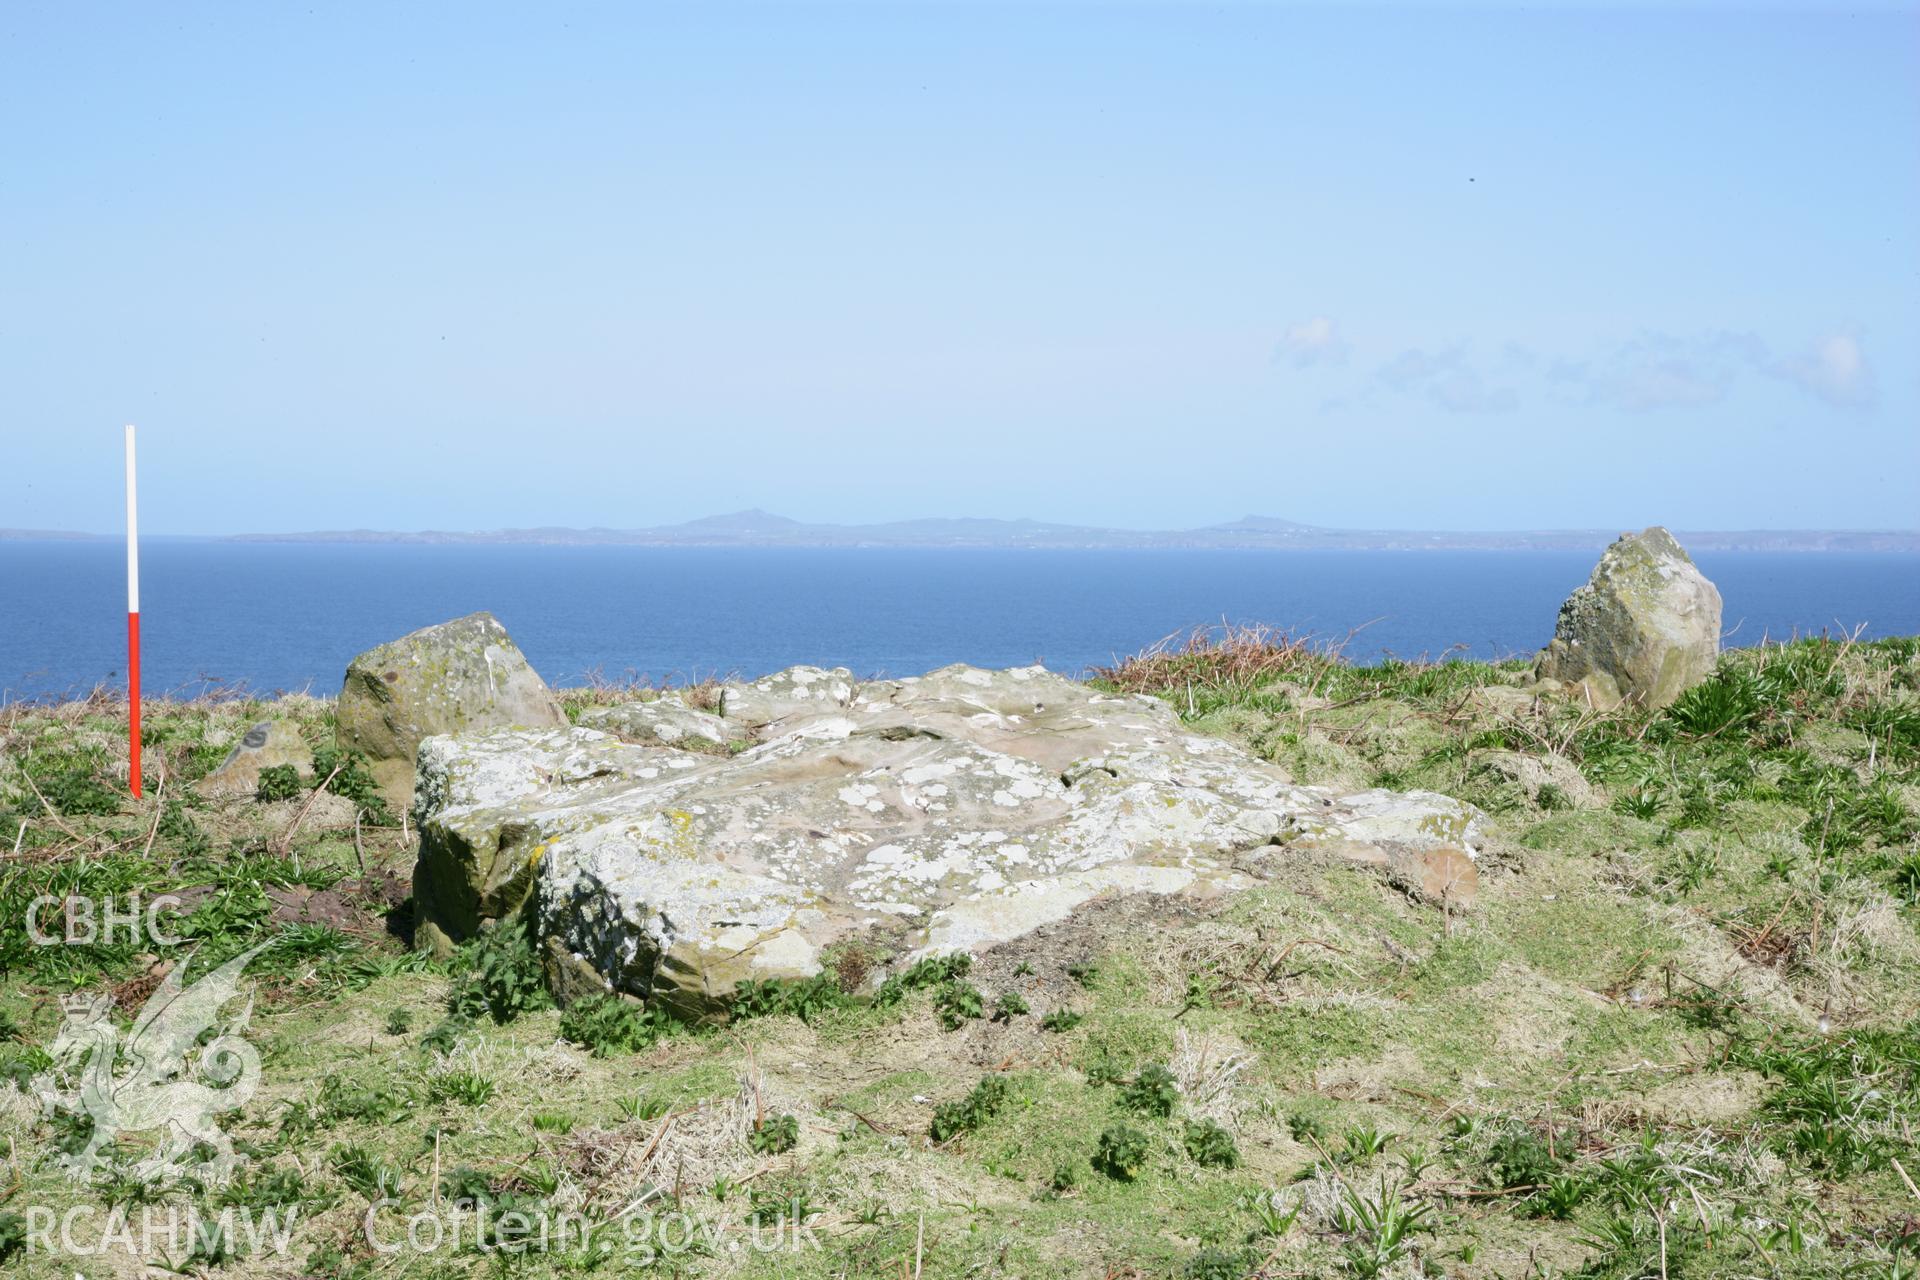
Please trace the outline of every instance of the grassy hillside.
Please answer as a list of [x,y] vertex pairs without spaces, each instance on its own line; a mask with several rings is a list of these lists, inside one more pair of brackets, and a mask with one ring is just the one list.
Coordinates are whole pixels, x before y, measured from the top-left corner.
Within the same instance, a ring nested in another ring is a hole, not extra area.
[[[1139,656],[1099,678],[1167,699],[1193,728],[1237,739],[1309,784],[1435,789],[1476,802],[1492,816],[1476,909],[1445,918],[1352,866],[1301,851],[1251,892],[1211,902],[1113,899],[983,958],[902,967],[856,946],[817,981],[747,990],[727,1025],[691,1029],[613,1001],[550,1008],[525,941],[504,928],[439,966],[407,947],[411,833],[379,807],[354,761],[322,760],[327,791],[276,778],[261,796],[206,802],[190,788],[258,718],[291,718],[317,748],[331,743],[330,704],[312,699],[151,706],[146,737],[167,778],[138,804],[124,798],[124,709],[106,701],[0,711],[0,1133],[0,1260],[23,1275],[140,1276],[134,1256],[60,1257],[27,1238],[33,1209],[97,1208],[72,1234],[97,1242],[107,1206],[295,1211],[288,1249],[253,1248],[242,1230],[204,1231],[151,1259],[183,1274],[310,1277],[625,1274],[839,1277],[1118,1276],[1802,1277],[1920,1274],[1920,930],[1920,641],[1814,641],[1729,653],[1713,680],[1654,717],[1533,699],[1514,668],[1467,663],[1357,667],[1252,631]],[[130,1175],[138,1140],[107,1178],[75,1185],[56,1162],[88,1141],[90,1121],[31,1096],[71,991],[113,992],[120,1029],[186,950],[126,939],[36,946],[24,922],[36,896],[151,897],[175,892],[195,976],[263,941],[247,1036],[263,1057],[261,1090],[222,1124],[249,1163],[230,1186],[146,1186]],[[466,1224],[459,1245],[384,1253],[366,1240],[370,1203],[378,1242],[404,1242],[411,1214]],[[541,1244],[515,1215],[586,1225]]]

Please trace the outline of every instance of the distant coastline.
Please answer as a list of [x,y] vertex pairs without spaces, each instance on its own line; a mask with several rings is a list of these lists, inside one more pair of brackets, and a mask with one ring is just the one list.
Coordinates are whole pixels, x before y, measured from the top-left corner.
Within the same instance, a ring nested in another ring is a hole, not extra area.
[[93,533],[68,531],[0,528],[0,541],[25,541],[40,540],[63,541],[92,541],[99,540],[105,536]]
[[[339,530],[223,535],[217,541],[257,543],[803,548],[843,548],[1349,550],[1481,550],[1598,551],[1626,530],[1594,529],[1465,532],[1325,528],[1263,515],[1187,530],[1133,530],[1026,520],[936,518],[872,524],[810,524],[757,509],[670,525],[635,529],[542,527],[476,531]],[[1789,530],[1675,531],[1675,536],[1691,551],[1850,552],[1920,553],[1920,530]],[[93,540],[97,534],[0,529],[0,540]]]

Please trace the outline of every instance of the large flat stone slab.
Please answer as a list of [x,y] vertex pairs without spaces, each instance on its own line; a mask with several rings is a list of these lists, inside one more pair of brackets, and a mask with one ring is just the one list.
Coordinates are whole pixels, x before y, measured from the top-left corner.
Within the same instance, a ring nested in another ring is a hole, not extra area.
[[917,679],[857,682],[844,672],[805,668],[725,688],[719,706],[730,737],[752,743],[728,758],[661,746],[652,726],[675,721],[656,709],[635,724],[637,743],[591,728],[515,730],[427,739],[418,755],[423,849],[415,886],[427,939],[456,939],[524,905],[566,991],[597,983],[699,1013],[722,1002],[741,980],[812,975],[831,944],[873,930],[916,952],[993,946],[1065,916],[1096,895],[1185,892],[1247,882],[1235,859],[1253,850],[1317,843],[1387,867],[1448,849],[1470,873],[1478,835],[1478,811],[1441,795],[1373,792],[1347,798],[1293,783],[1283,771],[1223,741],[1191,733],[1156,699],[1105,694],[1037,667],[995,672],[956,665]]

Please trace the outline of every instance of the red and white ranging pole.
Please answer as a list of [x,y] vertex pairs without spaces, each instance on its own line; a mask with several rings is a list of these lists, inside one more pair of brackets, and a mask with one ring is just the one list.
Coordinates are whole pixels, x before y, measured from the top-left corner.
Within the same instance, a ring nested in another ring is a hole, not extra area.
[[128,695],[130,714],[130,786],[132,797],[139,798],[142,794],[140,660],[135,427],[129,423],[125,428],[127,590],[128,624]]

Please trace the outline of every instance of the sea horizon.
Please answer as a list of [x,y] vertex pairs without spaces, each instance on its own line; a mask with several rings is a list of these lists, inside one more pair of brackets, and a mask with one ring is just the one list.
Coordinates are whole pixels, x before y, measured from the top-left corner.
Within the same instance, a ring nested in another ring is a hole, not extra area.
[[[917,674],[955,661],[996,668],[1037,663],[1075,677],[1189,629],[1225,623],[1271,625],[1340,649],[1350,660],[1528,657],[1550,638],[1560,602],[1590,574],[1595,555],[1579,551],[1260,549],[748,548],[539,545],[255,543],[184,537],[151,540],[143,566],[143,679],[150,694],[235,690],[331,694],[353,655],[418,628],[481,610],[496,614],[550,685],[602,680],[665,683],[761,674],[800,663],[848,667],[860,676]],[[0,599],[31,605],[0,612],[0,697],[13,701],[76,696],[123,679],[122,550],[115,540],[0,543]],[[1886,552],[1704,552],[1695,558],[1723,592],[1728,647],[1821,632],[1871,636],[1920,632],[1920,555]]]
[[[456,546],[613,546],[675,548],[1170,550],[1389,550],[1598,551],[1636,528],[1526,527],[1507,529],[1437,529],[1322,526],[1257,514],[1197,527],[1161,528],[1079,524],[1026,518],[941,516],[854,523],[802,521],[755,508],[664,525],[632,527],[539,525],[488,529],[342,529],[142,534],[145,540],[281,544]],[[1860,526],[1697,530],[1673,529],[1674,536],[1695,551],[1891,552],[1920,554],[1920,529]],[[75,530],[0,528],[0,542],[105,542],[125,535]]]

